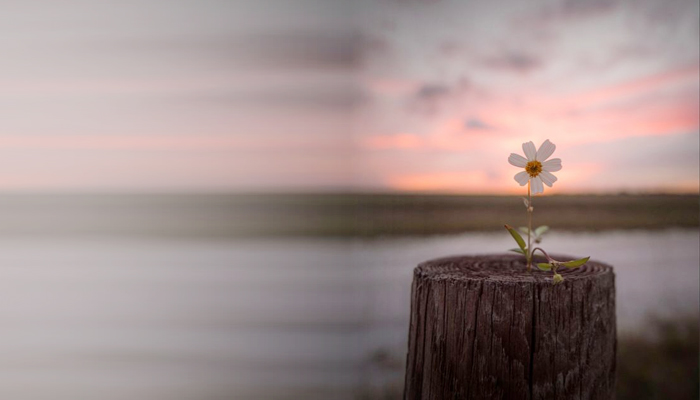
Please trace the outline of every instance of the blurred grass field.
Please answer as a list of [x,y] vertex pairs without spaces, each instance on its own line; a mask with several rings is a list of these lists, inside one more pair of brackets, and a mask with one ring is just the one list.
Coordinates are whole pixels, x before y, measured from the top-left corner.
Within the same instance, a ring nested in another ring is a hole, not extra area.
[[[456,233],[470,231],[490,231],[502,229],[505,223],[516,226],[526,225],[526,214],[521,197],[504,196],[419,195],[391,194],[300,194],[296,195],[239,196],[234,200],[240,204],[240,210],[248,210],[241,220],[240,230],[255,234],[330,236],[427,235]],[[581,195],[577,196],[547,196],[533,198],[535,225],[549,225],[561,230],[588,231],[619,229],[660,229],[677,227],[690,228],[699,226],[700,198],[696,195]]]
[[671,399],[698,399],[700,395],[699,387],[700,383],[698,361],[699,341],[698,316],[689,316],[685,318],[669,319],[656,317],[650,318],[646,331],[635,335],[621,335],[618,339],[617,396],[619,400],[644,399],[656,400]]
[[[505,223],[515,226],[526,225],[526,212],[521,198],[512,196],[483,196],[356,193],[338,194],[78,194],[44,195],[6,194],[0,198],[0,235],[103,234],[185,237],[293,236],[332,237],[413,236],[501,230]],[[699,224],[700,199],[699,195],[553,195],[533,198],[535,225],[549,225],[558,230],[585,231],[629,229],[697,228]]]

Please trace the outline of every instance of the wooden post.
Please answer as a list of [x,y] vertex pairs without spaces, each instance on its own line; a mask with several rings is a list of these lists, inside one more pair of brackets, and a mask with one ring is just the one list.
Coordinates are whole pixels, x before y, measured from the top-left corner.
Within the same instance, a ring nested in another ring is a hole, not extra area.
[[[491,255],[443,258],[422,263],[414,270],[404,399],[581,399],[613,399],[615,387],[616,327],[614,274],[611,265],[590,261],[579,269],[559,271],[565,280],[561,285],[552,285],[551,273],[539,271],[527,272],[524,257],[517,255]],[[556,259],[572,259],[572,257],[552,255]]]

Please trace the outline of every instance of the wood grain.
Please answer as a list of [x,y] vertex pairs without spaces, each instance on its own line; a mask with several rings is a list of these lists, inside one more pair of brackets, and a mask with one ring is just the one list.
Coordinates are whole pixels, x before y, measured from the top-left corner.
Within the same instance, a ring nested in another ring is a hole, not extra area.
[[[551,273],[539,271],[527,272],[523,257],[518,255],[487,255],[442,258],[421,263],[414,272],[404,399],[614,399],[616,341],[615,291],[613,269],[608,265],[593,261],[575,270],[559,270],[566,280],[560,285],[552,286]],[[572,259],[572,257],[553,255],[558,259]]]

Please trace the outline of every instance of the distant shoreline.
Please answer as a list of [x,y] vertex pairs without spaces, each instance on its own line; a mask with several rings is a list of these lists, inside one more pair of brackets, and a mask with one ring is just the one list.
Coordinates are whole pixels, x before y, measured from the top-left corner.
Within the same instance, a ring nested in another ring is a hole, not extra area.
[[[0,235],[132,235],[215,238],[271,236],[286,237],[347,237],[414,236],[500,230],[505,222],[518,227],[525,224],[524,206],[519,196],[453,195],[366,193],[296,194],[6,194],[0,195]],[[553,225],[557,230],[588,231],[632,229],[698,228],[700,224],[700,196],[696,194],[678,195],[625,195],[560,195],[537,197],[535,203],[535,225]]]

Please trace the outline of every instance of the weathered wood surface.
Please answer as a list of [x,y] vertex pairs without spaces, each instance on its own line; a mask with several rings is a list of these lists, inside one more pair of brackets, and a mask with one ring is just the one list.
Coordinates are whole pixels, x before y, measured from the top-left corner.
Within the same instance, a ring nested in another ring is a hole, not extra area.
[[[522,255],[465,256],[437,259],[420,264],[414,271],[404,399],[613,399],[615,386],[616,328],[614,275],[610,265],[592,261],[577,269],[559,271],[566,280],[561,284],[553,287],[550,273],[539,271],[527,272]],[[554,259],[570,259],[563,255]]]

